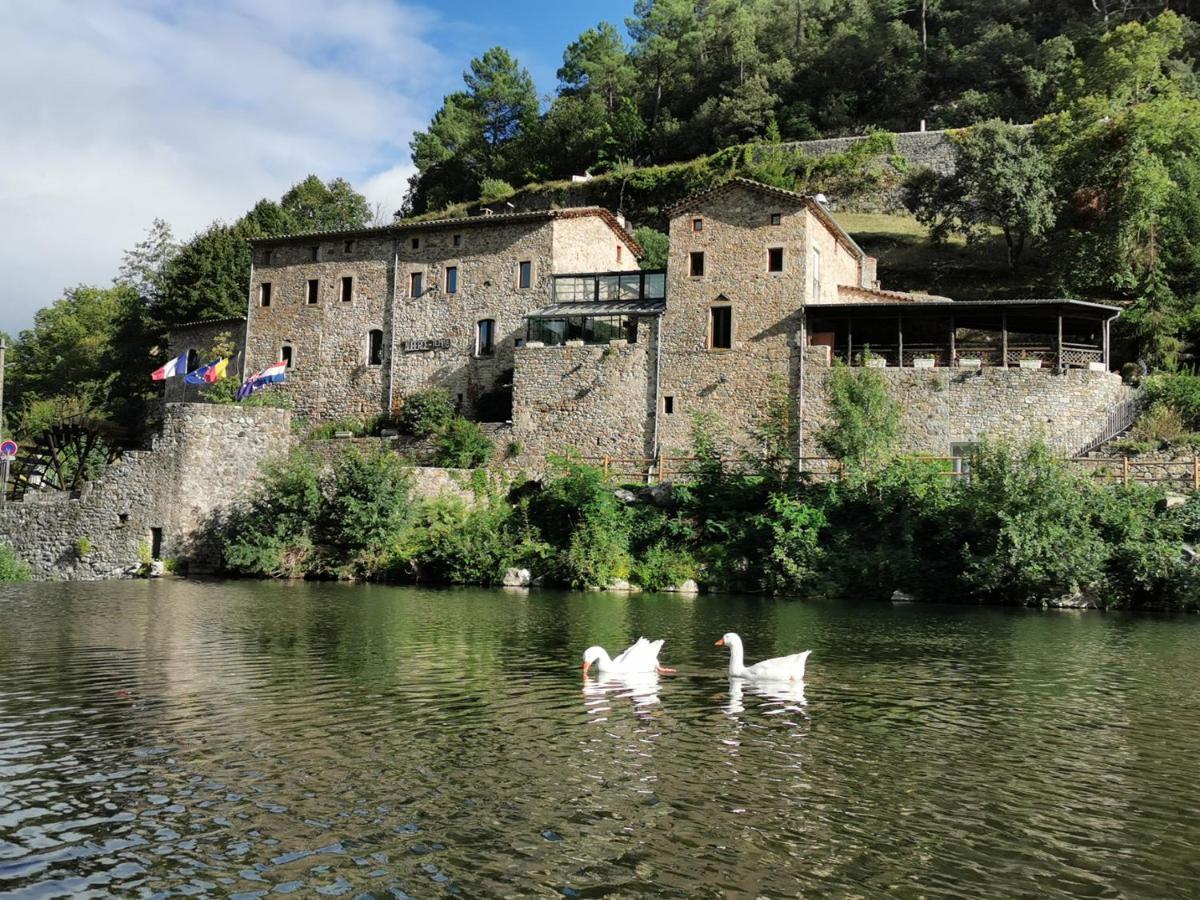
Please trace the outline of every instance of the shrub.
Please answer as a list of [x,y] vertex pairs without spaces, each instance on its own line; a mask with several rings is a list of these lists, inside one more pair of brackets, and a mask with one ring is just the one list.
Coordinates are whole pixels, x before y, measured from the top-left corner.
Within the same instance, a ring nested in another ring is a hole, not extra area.
[[0,582],[25,582],[31,578],[31,570],[29,566],[18,558],[7,546],[0,544]]
[[412,394],[406,397],[396,420],[397,427],[401,432],[417,437],[427,437],[440,431],[450,424],[456,417],[456,411],[447,391],[437,388],[430,388]]
[[883,375],[871,368],[853,368],[838,364],[830,374],[827,387],[831,419],[816,435],[824,448],[848,467],[859,470],[886,462],[891,454],[899,431],[900,407],[890,395]]
[[792,497],[782,494],[773,494],[768,499],[767,512],[759,517],[757,524],[767,539],[763,549],[761,579],[764,588],[775,593],[792,591],[807,587],[816,580],[823,553],[818,541],[820,531],[828,524],[823,511]]
[[483,203],[489,203],[504,199],[513,195],[517,191],[512,185],[502,179],[494,178],[484,178],[480,185],[479,199]]
[[489,502],[470,508],[458,497],[446,496],[422,504],[416,515],[409,543],[397,553],[393,564],[401,562],[424,578],[443,583],[493,585],[499,582],[507,568],[518,559],[519,549],[510,538],[508,523],[513,511],[504,502]]
[[88,537],[84,536],[79,538],[75,542],[74,549],[77,557],[82,559],[90,554],[94,548],[92,543]]
[[493,442],[476,423],[460,418],[455,418],[439,432],[436,442],[435,465],[452,468],[475,468],[486,464],[494,452]]
[[1190,431],[1200,431],[1200,376],[1179,374],[1175,375],[1156,375],[1144,379],[1144,395],[1151,408],[1156,405],[1161,405],[1177,413],[1183,428]]
[[1179,443],[1187,431],[1179,410],[1160,400],[1152,403],[1138,418],[1131,433],[1132,441],[1149,445],[1153,448],[1164,447]]
[[1019,453],[1004,445],[981,446],[971,460],[972,477],[963,490],[963,507],[966,518],[963,583],[978,596],[1005,601],[1032,602],[1082,592],[1095,592],[1102,583],[1109,550],[1092,521],[1096,488],[1087,478],[1069,469],[1044,445],[1036,444]]
[[324,495],[320,520],[321,542],[340,551],[342,555],[364,554],[377,557],[392,542],[408,522],[411,478],[398,456],[387,452],[365,454],[353,449],[341,455],[332,469]]
[[646,549],[632,564],[632,581],[649,591],[659,591],[669,587],[681,585],[685,581],[698,578],[699,566],[693,555],[687,550],[661,543]]
[[309,455],[296,450],[286,460],[267,466],[263,483],[248,505],[231,516],[225,531],[223,554],[225,566],[233,572],[251,575],[278,577],[300,577],[306,573],[313,552],[315,524],[321,519],[323,499],[318,468]]

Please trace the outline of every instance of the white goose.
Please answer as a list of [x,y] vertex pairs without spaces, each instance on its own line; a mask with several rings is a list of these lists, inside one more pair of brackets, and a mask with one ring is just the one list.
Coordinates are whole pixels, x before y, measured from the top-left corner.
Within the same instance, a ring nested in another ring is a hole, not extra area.
[[798,682],[803,681],[807,659],[812,651],[805,651],[797,654],[765,660],[748,667],[744,663],[742,640],[738,634],[729,632],[716,642],[716,646],[727,646],[730,651],[729,676],[735,678],[744,678],[762,681],[785,681]]
[[626,649],[615,658],[611,658],[603,647],[593,646],[584,651],[582,659],[582,669],[585,676],[594,663],[600,672],[626,674],[655,672],[661,674],[674,672],[675,670],[661,666],[658,661],[658,654],[664,643],[662,639],[651,642],[641,636],[635,643]]

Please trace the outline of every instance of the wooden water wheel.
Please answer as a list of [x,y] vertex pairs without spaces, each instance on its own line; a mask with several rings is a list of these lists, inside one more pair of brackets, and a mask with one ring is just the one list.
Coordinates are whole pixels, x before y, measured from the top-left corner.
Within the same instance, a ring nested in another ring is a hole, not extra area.
[[128,438],[125,430],[109,422],[84,415],[65,419],[27,441],[11,464],[9,483],[6,487],[10,500],[21,500],[28,491],[67,491],[77,495],[84,482],[95,477],[108,465],[120,457]]

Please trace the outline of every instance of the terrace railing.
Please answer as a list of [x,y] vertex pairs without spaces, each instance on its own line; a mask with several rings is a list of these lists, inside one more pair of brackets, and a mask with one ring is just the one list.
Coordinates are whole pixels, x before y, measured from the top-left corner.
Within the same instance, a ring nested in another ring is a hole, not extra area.
[[[903,368],[914,368],[929,365],[928,360],[936,367],[958,366],[965,361],[976,360],[982,367],[1003,367],[1006,361],[1009,368],[1029,367],[1053,369],[1057,367],[1058,355],[1053,346],[1042,344],[1009,344],[1006,356],[1003,347],[993,344],[956,344],[952,356],[949,344],[925,344],[904,342],[902,349],[898,344],[872,344],[855,345],[849,360],[844,345],[835,349],[834,357],[855,366],[867,365],[869,359],[883,360],[883,364],[889,367],[897,366],[901,354]],[[1103,362],[1103,349],[1085,344],[1064,343],[1062,349],[1062,364],[1064,368],[1088,368],[1090,364]]]

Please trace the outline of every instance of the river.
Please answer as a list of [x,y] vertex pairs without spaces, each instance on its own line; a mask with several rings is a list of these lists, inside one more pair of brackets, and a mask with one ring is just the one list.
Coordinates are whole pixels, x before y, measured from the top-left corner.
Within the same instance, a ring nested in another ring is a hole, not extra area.
[[[433,896],[638,896],[1162,897],[1200,893],[1200,781],[1191,770],[1200,753],[1200,619],[939,606],[791,601],[732,596],[675,597],[168,580],[0,586],[0,891],[22,896],[151,893]],[[716,639],[729,629],[742,633],[749,660],[812,648],[805,690],[761,692],[730,685]],[[679,673],[636,685],[582,680],[578,656],[589,643],[619,649],[640,634],[668,639],[662,658]]]

